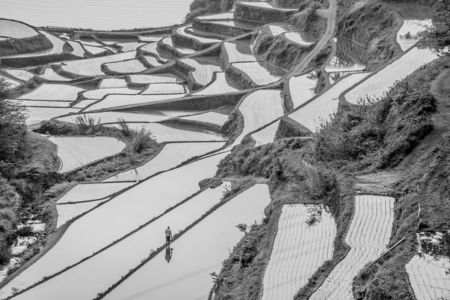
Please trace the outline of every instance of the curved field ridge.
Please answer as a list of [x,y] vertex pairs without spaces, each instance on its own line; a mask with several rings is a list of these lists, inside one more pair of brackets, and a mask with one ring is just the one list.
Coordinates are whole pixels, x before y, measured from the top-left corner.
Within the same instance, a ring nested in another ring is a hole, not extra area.
[[253,92],[247,96],[239,107],[239,109],[243,116],[244,120],[244,127],[240,136],[235,140],[234,145],[239,144],[244,136],[253,131],[269,123],[282,116],[284,112],[283,107],[283,101],[280,90],[258,90]]
[[57,205],[56,207],[58,215],[57,224],[57,228],[61,227],[63,225],[71,220],[88,211],[108,199],[103,199],[97,201],[66,205]]
[[281,78],[281,76],[275,75],[273,74],[261,64],[257,62],[238,62],[231,65],[241,72],[245,74],[257,85],[266,85],[275,82]]
[[264,214],[264,209],[270,201],[268,185],[262,184],[257,184],[224,204],[187,232],[173,243],[173,251],[171,261],[167,263],[164,252],[160,253],[131,276],[108,295],[106,299],[208,299],[208,293],[212,286],[210,273],[219,271],[223,260],[229,256],[229,251],[244,236],[236,227],[237,223],[252,224],[260,221]]
[[397,81],[400,81],[408,76],[424,65],[429,63],[439,57],[429,49],[419,49],[416,47],[406,53],[398,59],[370,77],[345,94],[345,98],[349,103],[358,104],[368,98],[374,100],[381,99]]
[[175,83],[153,83],[155,84],[151,84],[140,94],[181,94],[186,93],[186,90],[183,84]]
[[75,101],[78,97],[78,93],[84,91],[84,89],[73,86],[66,84],[49,84],[45,83],[40,86],[34,90],[30,92],[19,97],[18,99],[39,100],[70,101]]
[[205,142],[197,143],[174,143],[166,144],[159,154],[154,158],[140,167],[120,173],[105,180],[104,182],[127,181],[139,181],[157,173],[175,167],[193,157],[200,156],[218,149],[224,145],[224,142]]
[[[334,220],[330,213],[325,211],[323,207],[318,206],[298,204],[299,205],[287,205],[283,206],[281,215],[278,225],[278,229],[269,263],[266,269],[263,284],[264,288],[262,300],[266,300],[293,299],[297,291],[303,287],[318,268],[326,261],[333,258],[333,245],[336,235],[336,225]],[[323,211],[315,224],[310,225],[306,222],[316,210]]]
[[123,88],[127,87],[127,83],[125,79],[121,78],[106,78],[101,80],[98,86],[99,89],[108,88]]
[[230,93],[239,91],[235,88],[228,84],[225,73],[223,72],[216,72],[215,75],[215,80],[210,84],[203,89],[199,90],[191,95],[213,95]]
[[175,99],[183,97],[186,94],[162,94],[146,95],[142,94],[136,95],[129,95],[109,94],[104,99],[85,109],[86,112],[92,111],[105,110],[112,110],[120,108],[124,108],[143,105],[156,103],[171,99]]
[[104,66],[108,70],[114,73],[122,74],[139,73],[144,71],[147,70],[147,66],[146,68],[138,59],[133,59],[129,60],[119,61],[109,63],[105,63]]
[[252,134],[251,136],[255,142],[255,147],[274,142],[276,135],[280,122],[278,119],[277,121],[266,127]]
[[212,38],[207,38],[199,36],[194,35],[190,33],[186,32],[186,28],[191,28],[191,24],[188,24],[188,25],[180,27],[177,30],[176,28],[176,33],[187,38],[195,41],[198,42],[198,43],[206,46],[221,42],[221,40],[220,39]]
[[0,35],[1,37],[5,37],[19,39],[31,37],[38,35],[38,32],[33,28],[23,23],[12,20],[0,19]]
[[[170,142],[179,142],[210,141],[208,142],[217,141],[224,141],[224,137],[217,133],[210,131],[198,131],[182,129],[171,127],[156,123],[128,123],[128,127],[133,130],[137,131],[143,128],[150,132],[151,136],[155,140],[159,143]],[[106,125],[116,127],[120,129],[120,126],[117,124]]]
[[[51,275],[77,262],[104,247],[157,216],[163,213],[168,209],[179,203],[199,190],[198,182],[215,174],[217,165],[227,154],[221,154],[197,161],[151,178],[135,186],[73,222],[67,229],[58,242],[43,256],[0,290],[0,298],[8,297],[12,292],[13,287],[23,289],[39,281],[44,277]],[[32,293],[30,297],[24,299],[36,299]],[[148,254],[151,249],[145,249]]]
[[[214,189],[208,189],[163,216],[107,250],[43,284],[18,297],[18,299],[63,299],[67,300],[94,299],[98,292],[104,291],[115,282],[131,268],[136,266],[149,255],[150,251],[159,247],[164,244],[164,237],[162,234],[169,223],[173,232],[182,230],[194,222],[215,205],[219,203],[225,191],[226,182],[223,185]],[[108,273],[103,271],[108,269]]]
[[51,55],[62,54],[64,53],[64,46],[66,42],[51,34],[45,31],[41,30],[42,31],[38,31],[43,35],[52,43],[53,47],[50,48],[45,50],[28,53],[19,54],[4,56],[2,56],[2,59],[11,58],[16,58],[35,57]]
[[124,88],[105,88],[90,90],[88,90],[82,93],[83,97],[87,99],[94,100],[99,100],[109,95],[115,94],[122,95],[131,95],[140,93],[142,91],[139,89],[131,89],[126,87]]
[[136,51],[132,51],[128,52],[95,58],[86,59],[70,61],[67,61],[60,64],[61,68],[66,72],[77,75],[84,76],[96,76],[105,75],[101,67],[104,63],[127,60],[130,59],[135,58],[136,54]]
[[60,108],[66,108],[70,107],[71,103],[72,102],[60,101],[50,101],[42,100],[44,101],[38,100],[9,100],[9,101],[21,104],[25,107],[39,107]]
[[346,257],[336,266],[316,292],[309,298],[312,300],[335,299],[345,300],[346,299],[353,299],[352,288],[353,279],[364,266],[378,258],[386,249],[390,239],[394,215],[394,198],[381,196],[360,195],[355,197],[355,213],[347,233],[345,241],[351,248]]
[[417,300],[431,300],[450,299],[450,275],[448,271],[450,268],[450,262],[449,258],[443,257],[436,258],[428,254],[420,255],[415,255],[405,267],[409,277],[410,282]]
[[58,200],[56,204],[63,204],[72,203],[95,200],[103,199],[131,185],[133,183],[125,182],[121,182],[117,183],[97,183],[79,184],[75,186],[71,189]]
[[251,53],[249,46],[242,42],[238,44],[230,42],[223,42],[221,50],[221,55],[222,55],[226,57],[227,63],[244,62],[248,61],[252,62],[256,61],[256,59]]
[[136,85],[146,85],[154,83],[174,83],[178,82],[178,81],[177,77],[171,74],[153,74],[149,75],[143,74],[133,74],[128,76],[128,79],[131,84]]
[[121,152],[125,147],[124,143],[114,138],[108,137],[56,137],[54,136],[49,138],[57,147],[57,154],[62,163],[59,172],[62,173],[74,170],[85,165]]
[[50,81],[71,81],[72,79],[62,76],[56,73],[52,68],[48,67],[47,67],[44,72],[44,73],[38,76],[41,78]]
[[[109,112],[93,113],[79,114],[75,114],[58,118],[59,122],[60,121],[76,124],[78,116],[85,117],[89,117],[93,118],[97,122],[102,124],[109,123],[116,123],[121,120],[125,120],[127,122],[142,122],[146,123],[151,122],[156,122],[178,116],[192,114],[192,112],[184,111],[154,111],[151,113],[145,114],[139,113],[119,112],[107,111]],[[85,100],[88,101],[96,101],[94,100]]]
[[221,71],[221,67],[211,64],[209,64],[201,63],[196,60],[188,58],[184,58],[186,59],[180,59],[179,61],[184,64],[188,65],[188,66],[194,70],[191,72],[193,79],[198,83],[203,86],[207,85],[212,81],[214,73],[217,72]]
[[197,114],[188,116],[180,117],[180,119],[206,123],[208,123],[216,125],[222,127],[228,119],[228,115],[223,114],[215,112],[207,112],[205,113]]
[[323,94],[289,115],[290,118],[306,127],[308,129],[313,132],[319,129],[321,125],[335,113],[336,113],[339,105],[339,96],[345,91],[369,75],[369,73],[359,73],[357,74],[352,74],[344,78],[333,86]]

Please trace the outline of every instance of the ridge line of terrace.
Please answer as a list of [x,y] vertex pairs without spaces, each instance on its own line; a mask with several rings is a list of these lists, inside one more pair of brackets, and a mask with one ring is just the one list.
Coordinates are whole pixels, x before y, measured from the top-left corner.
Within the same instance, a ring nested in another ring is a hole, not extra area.
[[[189,159],[172,168],[157,172],[136,183],[121,190],[108,200],[102,202],[67,222],[58,229],[55,233],[54,239],[47,245],[44,248],[40,253],[36,255],[15,272],[0,283],[0,289],[7,285],[10,282],[42,257],[57,244],[71,224],[80,219],[84,216],[98,208],[115,199],[122,194],[147,181],[157,176],[196,162],[213,156],[222,154],[230,151],[231,150],[221,151],[226,147],[226,143],[222,147],[209,153],[204,154],[199,157]],[[13,295],[4,299],[11,299],[47,281],[52,278],[57,276],[74,267],[108,249],[124,239],[150,224],[174,209],[192,198],[204,189],[200,189],[200,190],[163,212],[149,221],[123,236],[95,252],[91,255],[69,266],[64,269],[44,278]],[[65,195],[68,191],[55,199],[57,201]]]

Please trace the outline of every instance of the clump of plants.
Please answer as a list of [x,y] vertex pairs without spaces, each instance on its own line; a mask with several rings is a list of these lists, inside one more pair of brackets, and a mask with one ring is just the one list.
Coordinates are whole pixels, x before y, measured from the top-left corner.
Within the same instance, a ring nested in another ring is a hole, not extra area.
[[316,135],[315,154],[318,159],[325,162],[331,162],[338,167],[349,165],[357,169],[365,167],[384,168],[397,165],[403,157],[410,153],[414,148],[433,128],[431,117],[436,111],[436,101],[432,94],[426,89],[409,85],[407,81],[398,84],[386,97],[377,101],[366,101],[360,105],[347,105],[329,121],[323,124],[321,129]]

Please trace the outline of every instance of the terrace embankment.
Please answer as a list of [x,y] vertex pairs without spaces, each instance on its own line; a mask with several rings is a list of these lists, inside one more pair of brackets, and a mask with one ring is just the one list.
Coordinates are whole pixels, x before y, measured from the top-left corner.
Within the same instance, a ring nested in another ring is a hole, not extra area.
[[11,38],[4,40],[0,40],[0,56],[12,55],[19,54],[35,52],[49,49],[53,46],[51,42],[42,34],[38,34],[38,35],[31,37],[19,39]]
[[52,42],[44,35],[29,25],[19,21],[4,19],[0,19],[0,39],[0,56],[14,55],[19,54],[35,52],[45,50],[52,48]]
[[447,183],[450,170],[448,162],[450,137],[448,133],[448,88],[444,88],[449,65],[448,58],[443,58],[419,70],[398,84],[382,99],[377,102],[364,105],[351,105],[343,103],[335,116],[316,133],[306,138],[297,136],[306,134],[298,129],[279,129],[278,140],[273,143],[255,148],[245,144],[233,149],[231,155],[224,159],[219,166],[217,177],[236,176],[251,176],[269,178],[272,202],[266,211],[266,218],[261,226],[253,226],[233,251],[216,280],[215,299],[259,299],[262,291],[262,279],[271,251],[276,234],[282,203],[318,203],[328,206],[336,220],[337,230],[333,259],[324,263],[297,294],[295,299],[307,299],[322,283],[334,268],[346,255],[349,249],[344,241],[353,213],[353,195],[357,191],[395,196],[396,200],[393,230],[388,247],[396,246],[363,269],[353,282],[354,296],[358,299],[414,299],[406,271],[404,267],[416,252],[416,234],[418,230],[441,230],[450,226],[448,222],[449,191]]
[[375,67],[380,66],[393,59],[401,54],[401,50],[399,46],[396,42],[396,33],[401,26],[401,19],[397,13],[387,6],[382,3],[371,3],[355,9],[350,9],[342,12],[338,22],[338,27],[336,37],[338,41],[338,50],[346,53],[350,56],[365,63],[370,67]]
[[320,17],[315,13],[319,6],[313,5],[294,15],[287,21],[278,25],[270,25],[261,28],[257,37],[254,42],[253,51],[256,56],[261,59],[278,65],[286,69],[289,69],[299,63],[308,53],[314,45],[314,43],[324,32],[326,28],[326,20]]
[[[15,204],[2,210],[10,216],[8,220],[19,223],[24,223],[29,220],[40,220],[46,224],[45,232],[36,234],[37,241],[20,256],[20,263],[9,269],[8,274],[15,276],[29,264],[39,257],[35,256],[48,241],[56,241],[61,232],[56,232],[57,214],[55,206],[57,198],[78,182],[91,182],[101,180],[116,173],[144,163],[155,156],[163,146],[157,144],[149,138],[139,141],[131,130],[106,128],[94,123],[90,126],[74,125],[53,121],[42,125],[37,131],[43,133],[50,133],[56,135],[85,135],[98,134],[116,137],[126,142],[127,148],[119,154],[78,169],[69,174],[62,174],[58,173],[60,162],[57,156],[57,147],[45,137],[32,131],[28,131],[24,134],[19,157],[21,162],[6,161],[2,164],[0,179],[5,185],[5,192],[11,193],[15,197],[1,198],[2,201],[16,202]],[[7,242],[2,244],[0,259],[1,264],[7,263],[9,259],[9,245],[25,232],[21,230],[4,223],[8,233],[2,236]],[[13,272],[25,264],[18,272]]]

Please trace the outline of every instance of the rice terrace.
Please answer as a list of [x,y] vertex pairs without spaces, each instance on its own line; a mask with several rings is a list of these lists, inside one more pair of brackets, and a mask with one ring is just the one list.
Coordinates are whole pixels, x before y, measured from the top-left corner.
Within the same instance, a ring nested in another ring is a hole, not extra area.
[[289,300],[450,300],[450,0],[63,0],[0,0],[0,299],[35,300],[145,300]]

